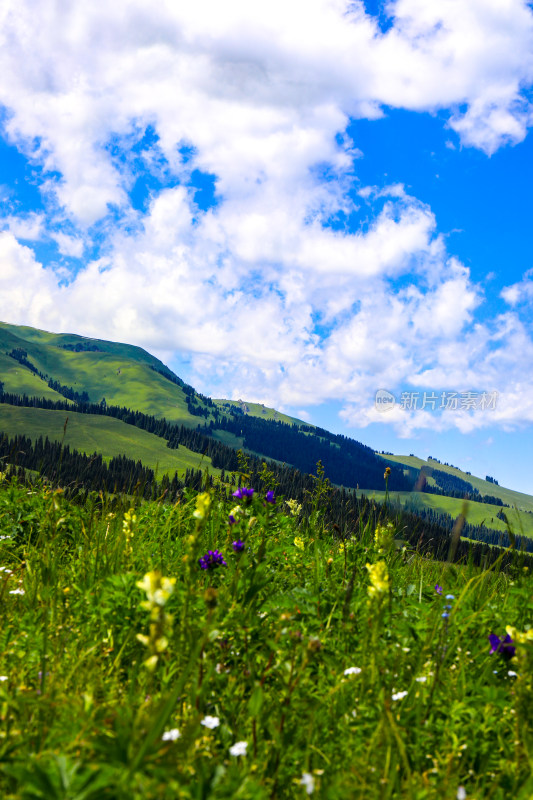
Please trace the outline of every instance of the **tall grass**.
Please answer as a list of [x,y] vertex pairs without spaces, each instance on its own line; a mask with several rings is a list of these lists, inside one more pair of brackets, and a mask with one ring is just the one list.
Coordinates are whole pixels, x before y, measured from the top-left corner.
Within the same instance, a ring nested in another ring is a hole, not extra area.
[[[489,571],[430,561],[398,545],[391,526],[358,526],[344,542],[324,526],[322,485],[319,480],[311,519],[303,520],[297,503],[271,494],[231,496],[235,488],[185,496],[177,505],[141,503],[126,497],[91,496],[84,508],[67,502],[61,492],[43,486],[31,488],[3,481],[0,486],[0,795],[8,800],[32,798],[83,800],[175,800],[179,798],[379,798],[531,798],[533,747],[533,626],[531,577],[519,566],[504,574],[495,563]],[[490,653],[489,633],[504,638],[511,625],[513,644]]]

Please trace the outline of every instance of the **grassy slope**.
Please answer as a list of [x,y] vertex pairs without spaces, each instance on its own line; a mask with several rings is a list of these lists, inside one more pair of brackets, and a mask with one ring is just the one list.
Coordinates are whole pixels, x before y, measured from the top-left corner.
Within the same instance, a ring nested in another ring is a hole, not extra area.
[[[104,396],[109,404],[125,406],[159,417],[165,416],[169,420],[196,426],[199,420],[189,414],[184,393],[181,388],[153,370],[150,366],[165,370],[169,375],[173,374],[159,360],[151,356],[140,348],[98,340],[89,340],[71,335],[48,334],[33,329],[10,326],[0,323],[0,351],[9,351],[15,347],[21,347],[27,351],[29,360],[42,372],[79,392],[86,390],[92,402],[99,403]],[[75,344],[77,341],[94,343],[101,349],[97,352],[75,352],[63,349],[59,344]],[[15,336],[14,330],[23,335]]]
[[0,379],[3,383],[5,392],[19,394],[25,394],[29,397],[44,397],[51,400],[65,401],[66,399],[53,390],[39,377],[10,357],[0,352]]
[[444,465],[434,461],[426,461],[414,456],[387,456],[382,456],[382,458],[409,466],[418,469],[425,466],[439,470],[455,476],[472,484],[473,487],[478,489],[481,494],[491,495],[500,498],[512,508],[516,507],[520,510],[533,512],[533,496],[518,492],[492,483],[464,472],[454,467]]
[[[449,497],[418,492],[395,492],[390,495],[391,502],[398,499],[403,506],[407,502],[416,504],[420,507],[430,508],[438,512],[447,513],[454,519],[462,512],[463,500]],[[467,522],[473,525],[480,525],[484,523],[486,527],[496,530],[507,531],[507,524],[496,516],[500,508],[493,505],[470,501],[468,505]],[[508,518],[513,532],[533,538],[533,515],[524,511],[518,511],[514,508],[503,508],[504,512]],[[375,491],[373,492],[359,492],[375,497],[378,502],[384,501],[385,491]]]
[[29,408],[21,408],[0,404],[0,430],[10,435],[25,435],[34,440],[43,435],[52,440],[61,441],[66,417],[68,416],[68,423],[64,442],[71,447],[87,454],[100,453],[107,459],[119,454],[123,454],[132,459],[141,461],[144,465],[157,471],[159,477],[166,473],[173,475],[176,470],[181,475],[187,468],[202,469],[208,467],[211,474],[218,474],[219,470],[214,469],[209,458],[193,452],[181,446],[176,450],[168,449],[164,440],[152,434],[110,417],[86,415],[75,412],[66,412]]
[[247,415],[267,420],[277,421],[300,426],[310,424],[296,418],[286,415],[271,408],[266,407],[262,404],[242,401],[235,401],[223,399],[214,399],[213,402],[223,410],[225,405],[241,407]]

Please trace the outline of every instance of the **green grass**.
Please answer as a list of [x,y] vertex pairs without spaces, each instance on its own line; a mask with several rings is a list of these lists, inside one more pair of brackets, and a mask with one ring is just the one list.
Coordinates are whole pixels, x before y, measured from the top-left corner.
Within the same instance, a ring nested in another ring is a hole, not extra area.
[[[61,492],[0,483],[0,645],[0,796],[6,800],[231,800],[304,800],[308,787],[316,798],[382,800],[455,800],[460,786],[469,798],[530,800],[532,791],[533,652],[530,578],[517,562],[509,573],[436,563],[405,550],[396,550],[387,529],[375,539],[373,526],[359,527],[343,549],[324,525],[320,505],[308,524],[291,513],[279,497],[272,507],[260,492],[233,512],[239,521],[229,530],[228,515],[236,500],[221,493],[196,498],[191,494],[175,505],[137,503],[130,513],[131,498],[90,498],[85,506],[72,505]],[[502,636],[510,624],[517,653],[509,661],[490,651],[489,632]],[[218,548],[227,565],[202,571],[198,558]],[[233,553],[232,540],[244,541],[242,553]]]
[[[79,392],[88,391],[91,402],[98,403],[105,397],[107,403],[135,409],[159,418],[164,416],[171,421],[197,426],[198,419],[189,414],[184,393],[181,387],[169,381],[150,367],[167,370],[161,362],[140,348],[98,340],[89,340],[100,348],[99,352],[73,352],[62,348],[60,344],[71,344],[85,339],[71,335],[49,334],[43,331],[0,323],[0,349],[8,353],[15,347],[21,347],[27,351],[29,359],[40,372]],[[20,382],[29,380],[22,372],[32,373],[12,359],[7,359],[19,368]]]
[[263,404],[256,403],[245,401],[235,401],[223,399],[214,399],[213,402],[223,410],[224,406],[231,405],[241,408],[247,415],[271,421],[277,421],[289,424],[295,424],[299,426],[310,424],[297,418],[286,415],[272,408],[267,407]]
[[48,387],[47,383],[39,377],[10,357],[0,352],[0,380],[4,385],[4,392],[23,395],[25,394],[29,397],[43,397],[55,401],[65,401],[64,397]]
[[159,478],[165,473],[172,475],[177,471],[180,475],[187,469],[209,469],[210,474],[218,475],[220,471],[213,467],[210,458],[193,452],[182,446],[175,450],[167,448],[165,440],[155,435],[110,417],[32,408],[19,408],[0,403],[0,430],[11,436],[24,434],[34,441],[42,435],[56,441],[62,441],[65,421],[68,415],[68,421],[64,443],[74,449],[87,454],[98,452],[106,459],[123,454],[135,461],[139,460],[146,466],[156,471]]
[[[468,500],[466,521],[473,525],[480,525],[484,523],[486,527],[506,532],[508,528],[507,523],[496,516],[501,509],[506,515],[515,534],[522,534],[533,539],[533,514],[511,508],[502,508],[498,506]],[[455,519],[462,511],[464,501],[461,499],[421,492],[390,492],[391,501],[399,500],[401,505],[410,504],[415,504],[420,508],[425,507],[447,514]],[[357,494],[365,494],[370,497],[375,497],[377,501],[382,502],[385,498],[385,491],[364,491]]]
[[389,461],[403,464],[409,467],[419,469],[424,466],[448,473],[468,482],[482,494],[498,497],[505,503],[512,507],[516,507],[520,510],[529,511],[533,511],[533,496],[505,488],[464,472],[454,467],[447,466],[432,460],[426,461],[415,456],[387,455],[378,454],[376,454]]

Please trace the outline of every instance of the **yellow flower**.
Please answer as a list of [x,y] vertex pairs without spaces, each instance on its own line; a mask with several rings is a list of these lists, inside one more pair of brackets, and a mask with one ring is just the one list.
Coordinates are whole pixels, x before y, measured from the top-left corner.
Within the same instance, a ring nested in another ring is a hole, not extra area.
[[194,518],[199,520],[203,520],[207,514],[211,503],[211,498],[209,493],[205,492],[197,495],[196,505],[196,509],[193,514]]
[[520,632],[515,628],[511,626],[507,626],[506,631],[512,639],[514,643],[520,644],[524,644],[528,642],[533,642],[533,627],[524,632]]
[[388,593],[390,589],[390,580],[386,564],[383,560],[374,564],[367,563],[366,567],[369,573],[370,581],[370,585],[367,591],[370,598],[377,598]]
[[173,592],[176,578],[165,578],[158,571],[153,571],[146,574],[141,582],[140,580],[135,584],[147,594],[147,600],[142,605],[150,611],[155,606],[163,608]]
[[390,551],[394,544],[394,526],[389,522],[386,526],[378,525],[375,530],[374,539],[376,545],[380,553]]
[[305,546],[303,539],[298,536],[294,538],[294,544],[298,549],[303,550],[304,550]]
[[302,509],[302,505],[297,502],[296,500],[292,499],[290,500],[286,500],[286,503],[289,507],[290,513],[294,516],[298,516]]

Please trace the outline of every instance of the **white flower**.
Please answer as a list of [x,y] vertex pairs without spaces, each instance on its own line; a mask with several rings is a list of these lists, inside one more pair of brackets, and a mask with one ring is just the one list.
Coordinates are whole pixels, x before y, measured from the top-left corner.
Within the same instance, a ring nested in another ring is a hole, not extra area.
[[422,683],[427,681],[427,677],[425,676],[421,676],[414,679],[417,681]]
[[229,748],[229,753],[233,756],[245,756],[246,754],[248,743],[244,741],[237,742]]
[[345,676],[354,675],[360,674],[362,670],[358,667],[350,667],[345,670],[344,673]]
[[0,681],[3,682],[8,680],[8,676],[0,676]]
[[467,796],[465,788],[463,786],[459,786],[458,788],[456,798],[457,796],[457,800],[466,800]]
[[24,589],[20,588],[16,588],[18,589],[11,590],[9,593],[9,594],[18,595],[24,595],[25,593]]
[[165,741],[175,741],[180,738],[181,735],[179,729],[175,728],[170,730],[163,733],[162,740]]
[[307,794],[310,795],[314,792],[315,787],[315,783],[314,778],[309,772],[304,772],[300,781],[300,784],[304,786]]
[[508,676],[515,677],[519,676],[518,675],[515,671],[511,670],[508,671]]
[[403,699],[408,693],[408,691],[401,691],[396,693],[392,694],[392,700],[394,701]]
[[201,722],[201,726],[202,725],[210,729],[214,729],[220,725],[220,719],[215,716],[211,716],[207,715]]
[[0,567],[0,572],[3,572],[9,575],[10,574],[12,574],[12,570],[11,570],[6,567]]

